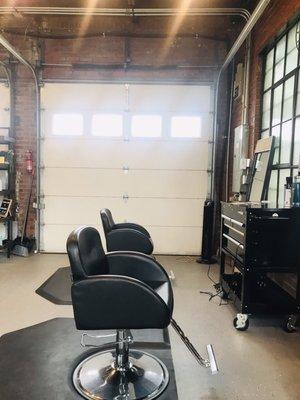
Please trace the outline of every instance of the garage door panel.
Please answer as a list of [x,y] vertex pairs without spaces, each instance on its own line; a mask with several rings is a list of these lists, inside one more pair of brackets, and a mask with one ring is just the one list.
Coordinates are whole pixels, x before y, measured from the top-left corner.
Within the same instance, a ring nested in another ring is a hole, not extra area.
[[[201,229],[196,228],[184,227],[170,228],[167,227],[163,228],[152,228],[151,234],[154,240],[155,250],[155,254],[181,254],[183,255],[200,254],[201,250]],[[64,253],[67,239],[71,232],[78,227],[76,224],[72,225],[63,225],[57,224],[55,225],[48,225],[42,235],[42,240],[44,244],[41,250],[44,251],[51,252]],[[105,240],[103,236],[101,225],[93,225],[100,233],[103,245],[105,248]]]
[[[209,101],[211,88],[210,86],[164,85],[144,85],[131,85],[129,90],[131,110],[138,112],[154,112],[158,110],[168,112],[180,113],[189,112],[187,113],[195,112],[199,113],[208,112],[211,110]],[[153,98],[155,98],[156,102],[153,102]]]
[[122,170],[85,169],[63,168],[48,168],[43,171],[42,176],[43,185],[42,189],[44,195],[69,196],[76,196],[80,195],[89,196],[120,196],[127,195],[130,197],[167,197],[198,198],[205,197],[207,187],[204,172],[192,171],[130,171],[126,173]]
[[181,227],[171,227],[157,228],[153,227],[151,230],[151,234],[155,245],[155,253],[160,254],[169,254],[192,255],[196,255],[201,253],[202,230],[201,228]]
[[42,152],[42,158],[45,167],[64,167],[101,168],[109,166],[111,168],[123,168],[124,165],[134,169],[163,169],[206,170],[208,161],[208,143],[204,141],[141,141],[133,140],[126,142],[119,140],[90,139],[66,138],[68,139],[51,137],[44,140],[44,146]]
[[103,208],[109,208],[112,212],[116,222],[130,221],[139,223],[145,226],[149,226],[151,231],[152,227],[173,226],[188,226],[197,227],[201,226],[202,220],[202,212],[203,200],[196,200],[192,201],[188,200],[164,199],[130,199],[126,202],[122,199],[106,198],[58,197],[44,197],[45,211],[41,222],[47,225],[50,224],[75,224],[76,226],[97,224],[100,220],[100,210]]
[[[41,251],[51,252],[58,253],[66,253],[66,245],[67,239],[69,235],[74,229],[78,228],[77,224],[64,225],[60,224],[54,224],[52,225],[48,225],[43,228],[41,235],[41,240],[42,244],[41,247]],[[102,242],[105,249],[105,241],[103,233],[101,233],[101,226],[96,224],[92,226],[97,229],[100,233]]]
[[[11,126],[10,125],[10,87],[9,87],[5,84],[1,82],[0,83],[0,128],[7,127]],[[0,135],[5,136],[7,133],[3,130],[1,128]]]
[[[205,183],[206,172],[190,171],[143,171],[130,171],[125,175],[126,185],[128,189],[127,192],[130,197],[154,197],[165,198],[163,197],[172,198],[196,198],[205,197],[207,190]],[[140,185],[142,181],[144,185]]]
[[[106,170],[85,169],[67,168],[69,169],[60,168],[47,168],[42,173],[42,191],[44,195],[69,196],[76,196],[80,195],[85,197],[94,196],[122,196],[126,187],[123,179],[124,171]],[[118,183],[116,186],[116,180]]]
[[105,110],[110,111],[114,109],[124,110],[126,102],[126,96],[125,85],[109,84],[101,85],[79,84],[60,83],[54,84],[47,84],[41,88],[41,105],[43,109],[64,110],[69,110],[73,112],[77,109],[83,109],[90,110],[92,104],[96,110]]
[[[82,135],[78,137],[74,137],[74,139],[85,140],[100,140],[102,141],[108,138],[101,138],[92,135],[90,122],[92,118],[93,114],[103,113],[108,114],[114,113],[123,115],[123,110],[114,109],[106,110],[100,110],[99,108],[86,110],[72,107],[70,110],[61,108],[49,109],[50,108],[44,109],[42,113],[41,128],[42,137],[49,138],[57,138],[57,136],[53,136],[52,128],[53,124],[53,116],[56,114],[67,114],[72,113],[81,114],[83,118],[83,131]],[[198,114],[201,118],[201,134],[200,138],[192,141],[206,141],[211,138],[213,119],[213,114],[206,112],[204,113]],[[170,125],[172,116],[182,115],[182,113],[159,113],[163,119],[165,124]],[[178,142],[185,142],[187,139],[174,138],[170,137],[163,131],[162,137],[155,141],[161,142],[161,140],[166,140]],[[143,140],[132,137],[127,133],[131,141],[137,142]],[[129,119],[135,113],[129,113],[128,115]],[[113,137],[108,140],[120,139],[117,137]],[[70,135],[67,140],[71,141],[73,139]],[[149,142],[147,139],[145,143]],[[153,142],[151,138],[150,142]],[[188,139],[189,142],[192,139]]]
[[160,227],[164,225],[167,226],[189,226],[198,227],[202,225],[204,199],[189,200],[184,199],[128,199],[126,214],[125,218],[129,221],[133,221],[146,226],[151,226],[150,231],[154,225],[155,226]]

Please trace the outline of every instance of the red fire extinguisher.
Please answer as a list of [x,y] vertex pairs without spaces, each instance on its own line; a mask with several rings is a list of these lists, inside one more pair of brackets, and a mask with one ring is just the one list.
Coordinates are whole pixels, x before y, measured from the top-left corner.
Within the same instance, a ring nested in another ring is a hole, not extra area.
[[33,162],[32,153],[29,149],[26,153],[26,169],[29,174],[32,174],[33,170]]

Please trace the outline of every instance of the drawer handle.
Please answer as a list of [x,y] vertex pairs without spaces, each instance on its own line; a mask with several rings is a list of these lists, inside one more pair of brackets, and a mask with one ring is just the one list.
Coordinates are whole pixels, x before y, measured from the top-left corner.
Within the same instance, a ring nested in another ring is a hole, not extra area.
[[222,214],[222,218],[225,218],[223,219],[233,224],[235,224],[241,227],[245,227],[245,224],[234,219],[228,217]]
[[235,228],[231,226],[226,224],[225,222],[224,225],[228,228],[241,235],[242,236],[244,236],[244,233]]
[[223,236],[234,244],[238,246],[240,247],[238,248],[244,249],[244,247],[241,243],[236,240],[232,238],[228,235],[227,234],[223,234]]

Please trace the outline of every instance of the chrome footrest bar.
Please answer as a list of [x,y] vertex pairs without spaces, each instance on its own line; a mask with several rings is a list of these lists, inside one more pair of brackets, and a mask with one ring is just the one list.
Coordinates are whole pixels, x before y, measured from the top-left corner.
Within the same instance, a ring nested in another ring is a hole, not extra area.
[[99,347],[98,345],[90,344],[86,343],[85,339],[88,338],[94,339],[105,338],[116,337],[116,333],[104,335],[93,335],[86,333],[82,333],[81,338],[81,346],[84,347]]
[[218,368],[213,349],[212,345],[207,345],[208,359],[206,359],[201,356],[180,327],[174,319],[171,319],[171,324],[175,331],[179,336],[187,348],[190,352],[195,358],[200,365],[206,368],[210,368],[212,374],[217,374],[218,372]]
[[[110,334],[104,335],[92,335],[85,332],[81,334],[81,346],[84,347],[96,347],[94,348],[100,347],[104,344],[103,343],[99,345],[94,344],[90,344],[86,343],[85,338],[98,339],[104,338],[108,338],[112,337],[117,338],[117,333]],[[126,343],[131,344],[133,343],[133,337],[130,331],[128,330],[126,330],[126,335],[124,340],[118,340],[112,343],[114,345],[122,343]]]

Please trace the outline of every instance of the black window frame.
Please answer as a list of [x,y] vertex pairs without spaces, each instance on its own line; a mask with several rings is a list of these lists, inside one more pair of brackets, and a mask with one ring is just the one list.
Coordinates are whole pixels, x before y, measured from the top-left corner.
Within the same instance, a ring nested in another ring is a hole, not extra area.
[[[298,164],[294,164],[294,147],[296,122],[297,118],[300,118],[300,113],[296,114],[297,104],[297,94],[300,87],[300,52],[298,48],[298,58],[297,67],[295,68],[287,74],[286,73],[288,49],[288,36],[290,31],[297,25],[300,30],[300,13],[296,13],[298,14],[282,28],[280,32],[268,45],[261,54],[263,58],[263,66],[262,71],[263,77],[262,81],[261,96],[260,137],[269,130],[269,135],[271,135],[274,128],[279,127],[280,129],[278,156],[278,164],[272,164],[271,172],[277,169],[276,207],[284,205],[279,203],[280,190],[284,191],[280,186],[280,171],[285,170],[289,170],[289,176],[295,175]],[[282,130],[283,124],[288,122],[292,120],[292,134],[290,156],[289,163],[281,163],[281,158]],[[285,90],[285,83],[294,76],[294,83],[293,102],[292,117],[283,121],[283,110]],[[276,82],[274,82],[276,62],[276,51],[277,45],[280,41],[280,40],[285,37],[284,66],[283,77]],[[274,94],[275,89],[281,86],[282,84],[282,95],[280,109],[280,122],[273,126],[272,124],[273,116]],[[263,97],[269,90],[271,95],[270,106],[269,127],[263,129]],[[273,55],[272,76],[272,84],[265,90],[266,68],[267,56],[272,50],[274,51]],[[300,92],[299,97],[298,101],[300,101]]]

